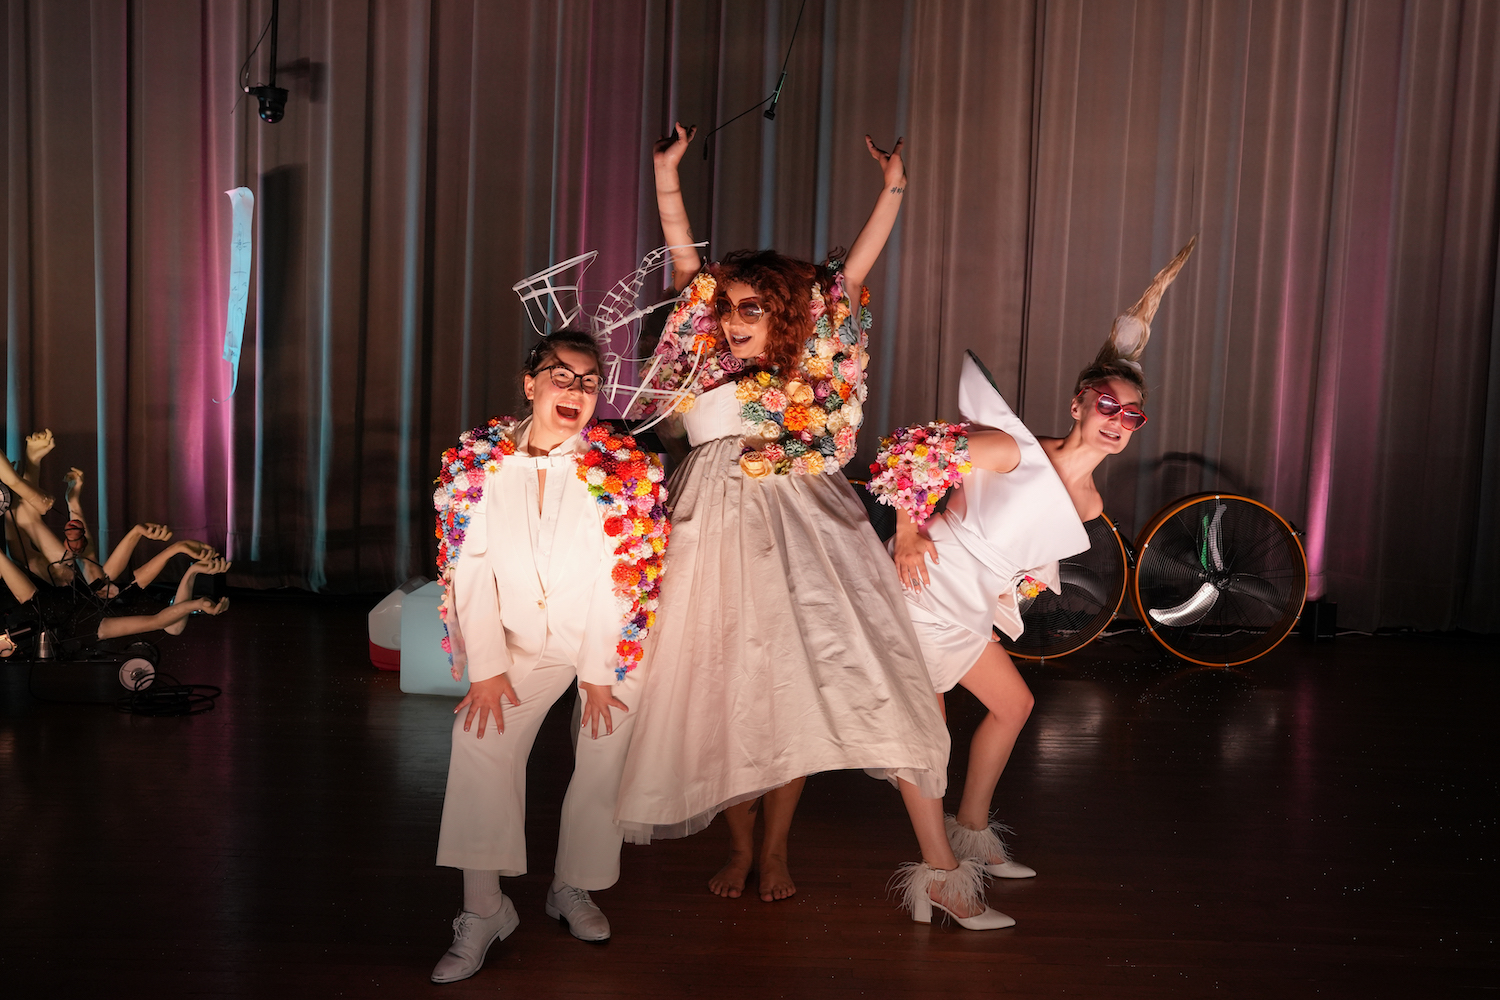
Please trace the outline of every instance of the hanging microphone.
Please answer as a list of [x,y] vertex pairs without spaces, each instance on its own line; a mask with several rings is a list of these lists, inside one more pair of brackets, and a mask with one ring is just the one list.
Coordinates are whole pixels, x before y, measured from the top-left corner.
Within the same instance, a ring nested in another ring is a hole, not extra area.
[[764,117],[769,120],[774,120],[776,116],[776,110],[779,97],[787,77],[787,72],[783,69],[778,84],[774,91],[770,101],[770,105],[764,113]]

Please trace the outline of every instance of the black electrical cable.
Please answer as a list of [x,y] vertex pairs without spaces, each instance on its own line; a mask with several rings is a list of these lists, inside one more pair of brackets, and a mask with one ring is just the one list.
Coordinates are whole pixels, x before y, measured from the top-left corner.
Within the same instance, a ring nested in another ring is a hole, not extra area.
[[222,689],[213,685],[183,684],[171,675],[157,671],[149,687],[139,687],[131,693],[121,697],[115,703],[115,709],[121,713],[151,717],[189,716],[209,712],[215,707],[215,699],[222,694]]
[[[803,0],[786,52],[778,84],[773,93],[761,101],[711,130],[704,136],[703,158],[707,160],[709,153],[709,139],[719,131],[741,118],[757,110],[768,103],[778,99],[787,75],[787,70],[806,4],[806,0]],[[768,117],[774,117],[773,112],[767,112]]]
[[248,67],[255,54],[258,50],[271,26],[274,19],[274,14],[268,20],[255,44],[247,55],[246,59],[237,75],[237,87],[238,93],[234,104],[229,114],[233,115],[249,89]]

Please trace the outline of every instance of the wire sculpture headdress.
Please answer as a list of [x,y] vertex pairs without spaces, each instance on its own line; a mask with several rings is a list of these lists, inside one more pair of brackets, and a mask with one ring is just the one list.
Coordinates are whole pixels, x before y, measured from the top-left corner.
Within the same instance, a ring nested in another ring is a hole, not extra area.
[[[636,380],[631,377],[648,358],[639,353],[642,320],[656,311],[676,305],[678,296],[644,306],[639,298],[648,278],[665,267],[676,247],[664,246],[647,253],[636,270],[614,284],[586,320],[588,330],[598,343],[603,364],[601,395],[613,405],[619,395],[628,394],[628,401],[617,408],[627,416],[643,398],[671,401],[652,418],[635,429],[637,433],[650,428],[668,415],[690,388],[663,390],[648,386],[660,358]],[[593,250],[553,265],[511,286],[523,302],[529,323],[538,336],[545,336],[550,329],[578,328],[586,313],[580,292],[584,273],[599,253]],[[701,249],[707,243],[691,244]]]

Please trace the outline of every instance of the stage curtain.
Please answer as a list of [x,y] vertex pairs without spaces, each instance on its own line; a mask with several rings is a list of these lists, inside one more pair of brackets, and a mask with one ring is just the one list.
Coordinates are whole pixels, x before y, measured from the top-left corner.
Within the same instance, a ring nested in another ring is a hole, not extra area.
[[[1151,422],[1098,475],[1109,513],[1131,533],[1167,500],[1202,489],[1242,491],[1271,505],[1303,530],[1315,595],[1338,601],[1343,626],[1500,629],[1500,310],[1496,310],[1500,113],[1500,5],[1462,0],[776,0],[715,3],[660,0],[282,0],[278,83],[292,92],[284,122],[266,126],[237,92],[235,76],[266,20],[269,0],[7,0],[5,30],[6,449],[13,459],[30,429],[51,425],[61,441],[47,475],[77,464],[89,472],[99,528],[116,536],[132,519],[158,519],[227,547],[238,583],[374,591],[431,568],[430,484],[439,454],[462,428],[517,404],[516,370],[530,333],[510,285],[554,260],[598,249],[586,283],[598,295],[658,242],[647,146],[675,117],[702,130],[682,169],[689,214],[713,255],[752,245],[816,257],[852,242],[881,182],[862,142],[906,136],[911,182],[903,217],[870,281],[876,320],[859,474],[880,432],[898,423],[953,416],[961,351],[980,353],[1023,418],[1040,434],[1064,433],[1073,378],[1156,270],[1194,233],[1199,248],[1164,300],[1145,359]],[[238,393],[231,399],[222,345],[231,186],[256,192],[254,292]],[[702,135],[773,91],[796,32],[774,121],[756,109],[704,142]],[[265,81],[264,46],[248,67],[249,83]]]

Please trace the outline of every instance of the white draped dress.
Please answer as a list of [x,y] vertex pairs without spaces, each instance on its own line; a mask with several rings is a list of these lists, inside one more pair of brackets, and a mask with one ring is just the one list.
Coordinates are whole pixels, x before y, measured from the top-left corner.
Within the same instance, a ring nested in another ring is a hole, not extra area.
[[617,818],[630,842],[689,835],[704,828],[719,811],[805,775],[833,769],[868,769],[907,778],[933,798],[945,792],[949,742],[892,563],[869,524],[863,505],[842,474],[750,476],[741,471],[741,408],[732,382],[702,394],[683,419],[693,448],[669,484],[673,523],[657,620],[645,647],[646,684],[618,798]]
[[936,691],[949,691],[972,668],[997,628],[1014,639],[1024,631],[1016,589],[1027,576],[1060,593],[1058,561],[1089,549],[1088,535],[1069,495],[1041,445],[1010,408],[972,357],[966,357],[960,379],[960,411],[968,422],[1008,432],[1020,447],[1020,462],[1014,470],[1002,474],[976,468],[950,493],[948,507],[928,520],[927,534],[937,548],[937,561],[928,563],[929,582],[919,591],[906,590],[905,598]]

